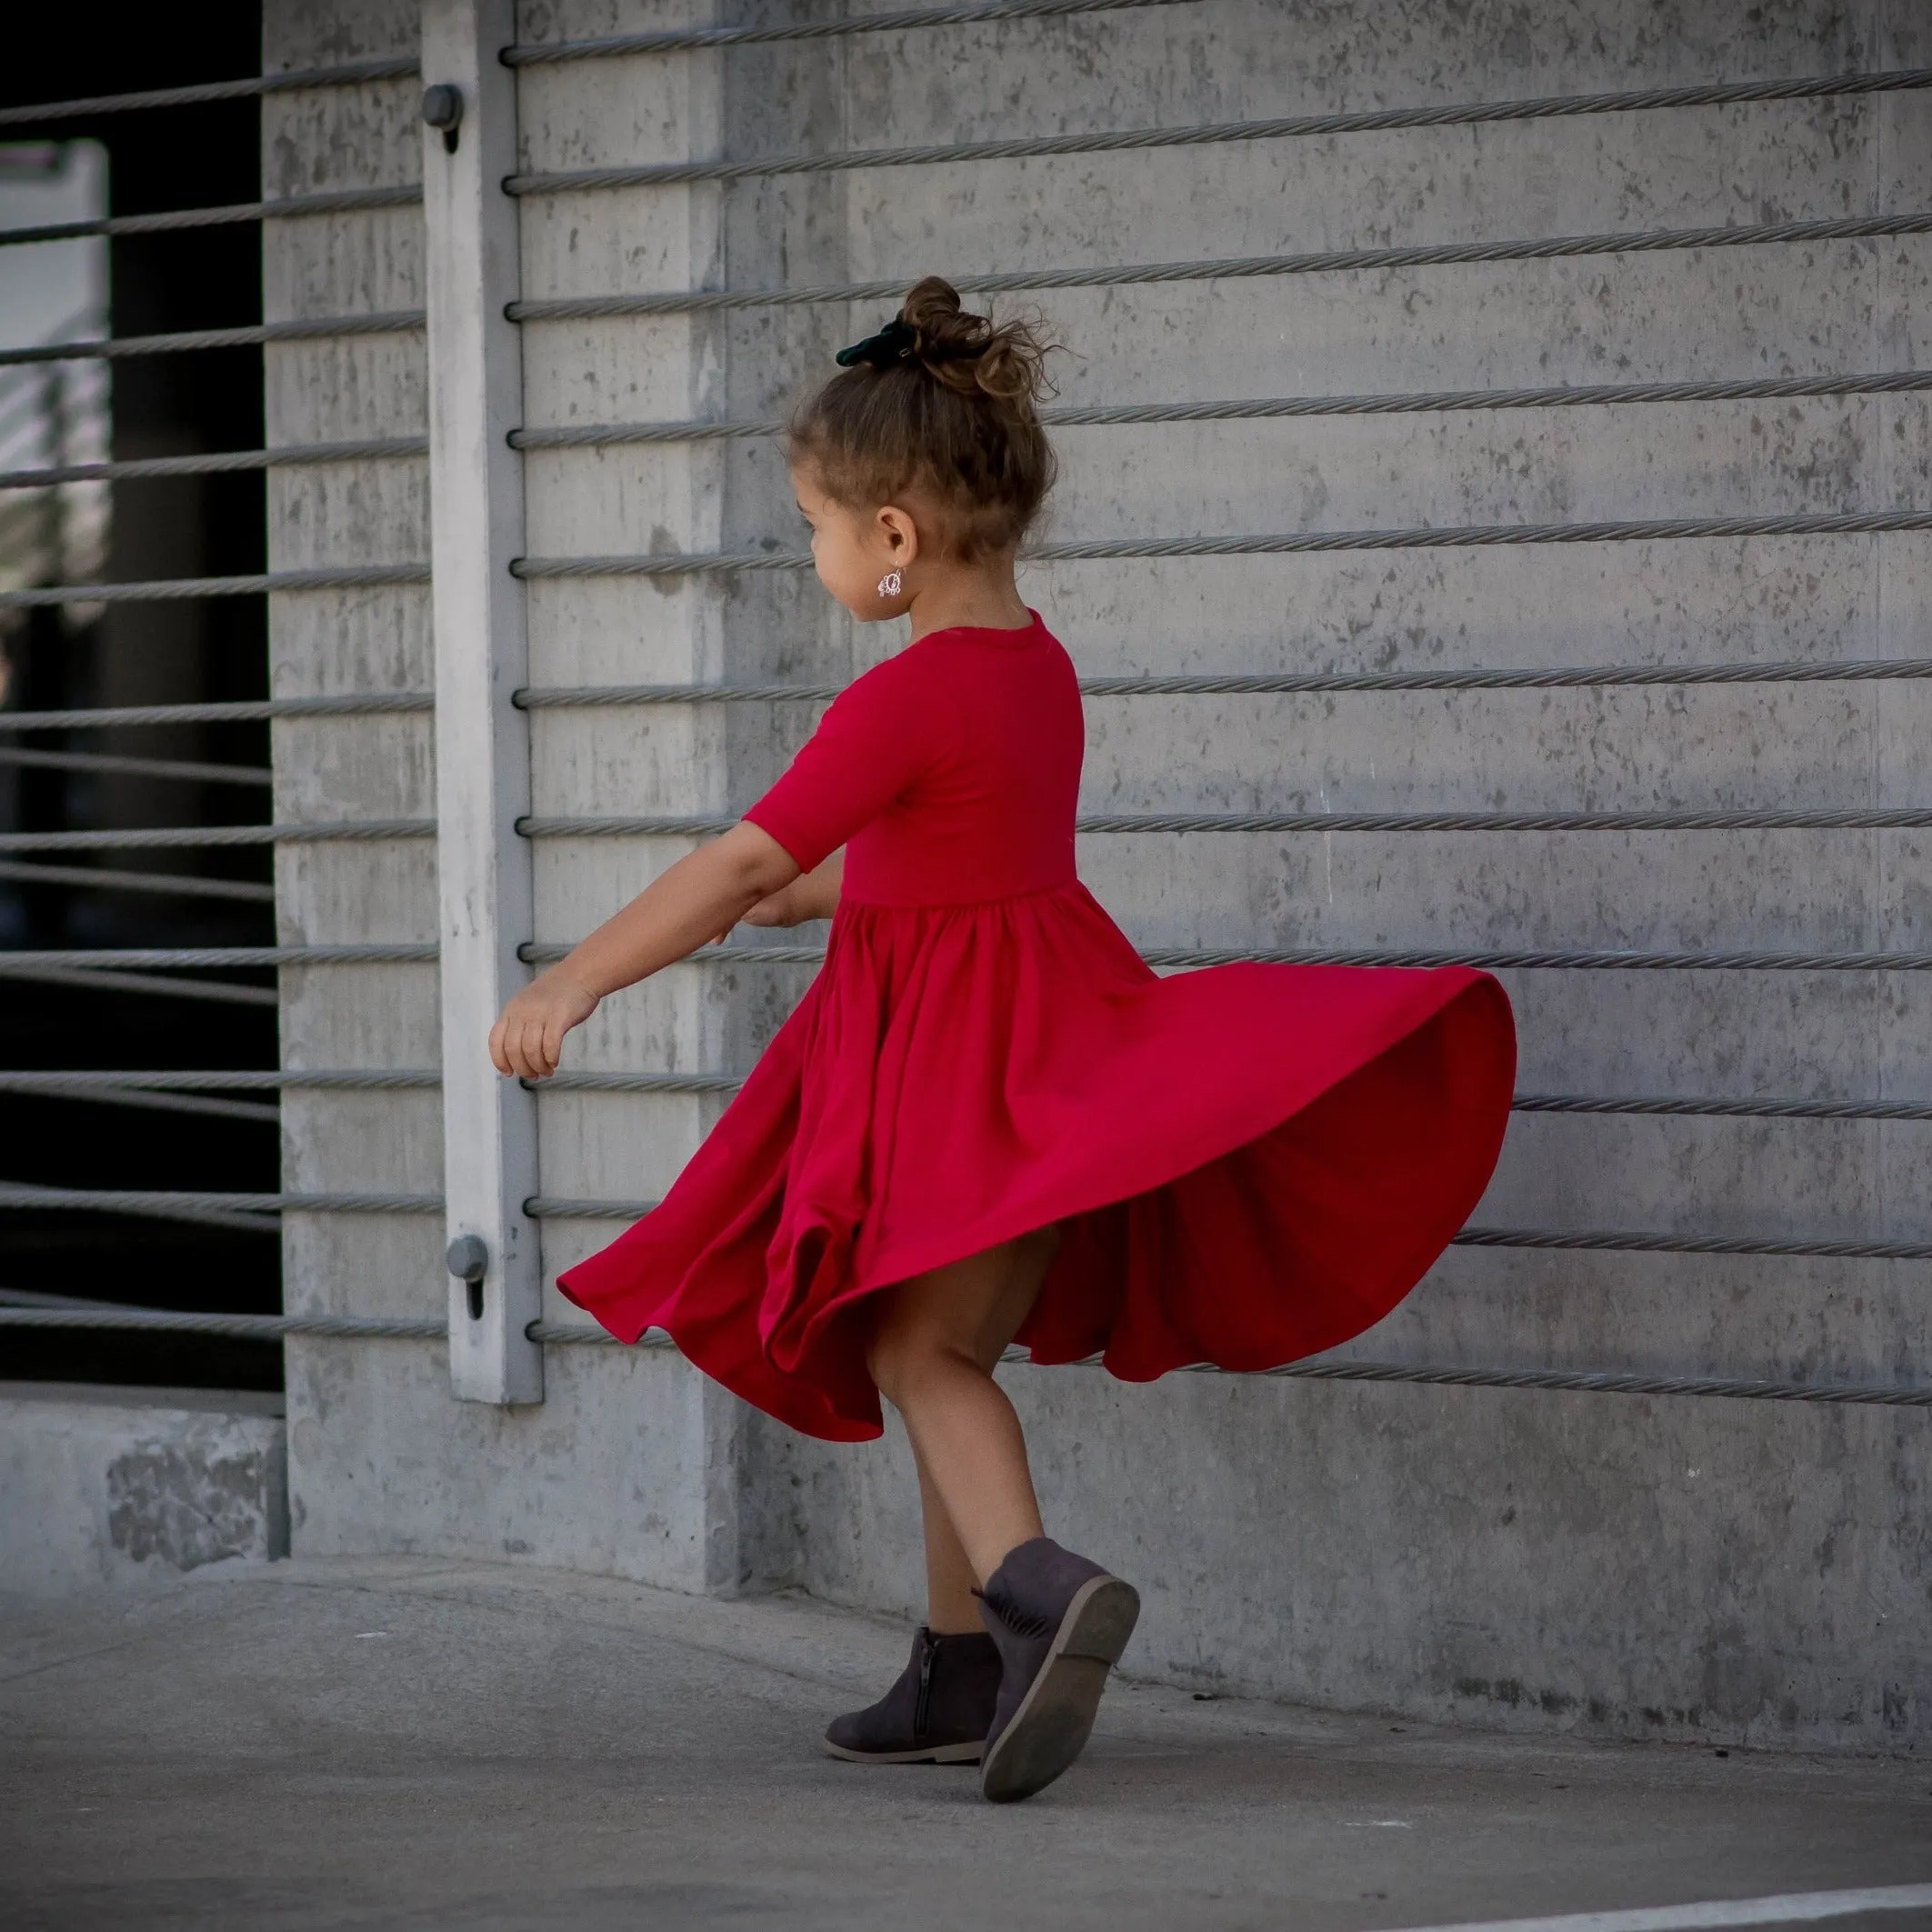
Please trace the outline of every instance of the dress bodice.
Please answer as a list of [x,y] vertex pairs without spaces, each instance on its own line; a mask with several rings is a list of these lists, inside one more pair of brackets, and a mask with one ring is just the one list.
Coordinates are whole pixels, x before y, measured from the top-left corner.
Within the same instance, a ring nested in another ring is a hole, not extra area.
[[1084,725],[1076,673],[1064,649],[1036,618],[1024,630],[959,628],[930,633],[856,680],[838,698],[786,774],[745,816],[778,840],[805,871],[847,845],[843,897],[855,905],[924,906],[980,903],[1074,884],[1074,826],[1084,746]]

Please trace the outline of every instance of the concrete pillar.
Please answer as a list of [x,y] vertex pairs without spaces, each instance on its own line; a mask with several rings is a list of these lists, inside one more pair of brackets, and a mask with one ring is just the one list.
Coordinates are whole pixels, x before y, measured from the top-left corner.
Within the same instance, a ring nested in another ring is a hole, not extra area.
[[425,219],[430,385],[445,1217],[450,1242],[481,1241],[482,1256],[450,1280],[450,1376],[458,1396],[499,1404],[543,1399],[543,1350],[525,1332],[541,1308],[537,1232],[523,1204],[537,1192],[536,1106],[518,1082],[499,1077],[486,1055],[486,1035],[505,999],[529,976],[516,948],[531,936],[531,856],[515,825],[530,808],[528,728],[511,697],[527,680],[528,649],[523,586],[509,571],[525,536],[521,460],[506,440],[522,418],[522,371],[519,333],[505,314],[519,285],[517,210],[499,184],[517,165],[516,80],[496,55],[515,36],[514,0],[427,0],[422,19],[425,87],[453,89],[459,106],[455,126],[424,128]]

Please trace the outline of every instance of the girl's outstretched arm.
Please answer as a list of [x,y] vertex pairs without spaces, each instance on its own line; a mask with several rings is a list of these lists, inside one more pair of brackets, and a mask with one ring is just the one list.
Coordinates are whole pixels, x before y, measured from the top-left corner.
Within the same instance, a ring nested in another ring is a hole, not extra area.
[[566,957],[511,998],[490,1033],[490,1056],[501,1074],[544,1078],[556,1070],[565,1035],[591,1016],[603,997],[683,958],[800,876],[798,866],[780,843],[754,824],[743,823],[676,862],[632,902],[577,946]]

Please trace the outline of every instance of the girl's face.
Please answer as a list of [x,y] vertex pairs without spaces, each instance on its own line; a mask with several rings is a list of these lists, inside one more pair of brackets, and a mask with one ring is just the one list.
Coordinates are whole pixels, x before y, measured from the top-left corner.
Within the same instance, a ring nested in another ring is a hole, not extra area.
[[[918,536],[911,516],[891,505],[868,513],[856,511],[829,497],[808,468],[794,468],[792,475],[800,511],[811,527],[811,549],[818,579],[836,600],[863,621],[880,621],[905,614],[912,600],[912,577],[918,549]],[[878,586],[894,569],[901,573],[901,587],[896,595],[883,596]]]

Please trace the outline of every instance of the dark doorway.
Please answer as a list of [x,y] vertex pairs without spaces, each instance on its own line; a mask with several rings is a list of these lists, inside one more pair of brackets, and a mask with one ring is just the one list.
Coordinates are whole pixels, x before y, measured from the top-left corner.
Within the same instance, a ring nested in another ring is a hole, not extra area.
[[[266,695],[265,606],[259,597],[35,609],[5,631],[6,709],[27,711],[257,698]],[[192,1112],[0,1092],[0,1180],[94,1188],[273,1191],[278,1185],[279,1137],[269,1093]],[[279,1243],[269,1230],[117,1214],[0,1209],[0,1290],[200,1310],[267,1312],[279,1307]],[[271,944],[275,936],[267,848],[80,855],[70,866],[216,881],[215,894],[0,876],[0,946],[14,948]],[[0,105],[49,102],[252,75],[259,71],[260,0],[214,0],[187,11],[120,4],[32,10],[13,24]],[[0,981],[11,1012],[0,1065],[33,1069],[272,1068],[277,1062],[274,1006],[10,977]],[[113,215],[251,202],[259,197],[259,105],[245,100],[0,128],[0,149],[99,144]],[[259,473],[113,482],[100,569],[107,581],[256,572],[265,567],[264,487]],[[116,359],[105,365],[112,457],[120,460],[261,446],[262,355],[253,347]],[[103,333],[115,338],[257,322],[262,313],[260,228],[242,224],[110,240]],[[270,795],[259,783],[19,766],[0,771],[0,810],[9,829],[33,831],[221,824],[269,818]],[[278,1346],[200,1337],[11,1330],[0,1334],[0,1377],[261,1388],[281,1386]],[[269,762],[265,725],[201,723],[0,734],[0,746],[264,769]],[[74,381],[104,379],[99,362],[39,366]],[[230,986],[271,988],[273,975],[222,971]],[[34,249],[9,250],[9,274],[33,274]]]

